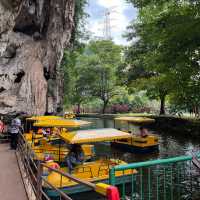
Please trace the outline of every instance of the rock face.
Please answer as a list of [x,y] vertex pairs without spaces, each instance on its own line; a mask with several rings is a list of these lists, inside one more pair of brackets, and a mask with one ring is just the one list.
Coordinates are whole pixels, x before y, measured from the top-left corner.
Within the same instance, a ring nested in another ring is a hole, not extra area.
[[18,113],[37,114],[43,114],[46,112],[60,112],[62,108],[63,92],[63,81],[61,69],[59,68],[62,58],[64,49],[70,42],[71,34],[73,27],[75,0],[0,0],[0,114],[14,114]]

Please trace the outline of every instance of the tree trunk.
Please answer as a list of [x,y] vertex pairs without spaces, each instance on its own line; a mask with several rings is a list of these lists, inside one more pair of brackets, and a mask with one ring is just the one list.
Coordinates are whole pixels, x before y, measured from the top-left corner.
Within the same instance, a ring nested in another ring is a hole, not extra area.
[[57,112],[62,109],[63,99],[63,79],[60,66],[64,48],[69,45],[73,26],[75,0],[0,0],[0,114],[7,114],[24,113],[32,115],[44,114],[46,112]]
[[165,99],[166,95],[162,95],[160,98],[160,103],[161,101],[160,106],[160,115],[165,115]]
[[105,113],[108,103],[108,101],[103,101],[103,105],[102,114],[106,114]]
[[77,114],[80,114],[81,110],[81,103],[78,103],[77,106]]

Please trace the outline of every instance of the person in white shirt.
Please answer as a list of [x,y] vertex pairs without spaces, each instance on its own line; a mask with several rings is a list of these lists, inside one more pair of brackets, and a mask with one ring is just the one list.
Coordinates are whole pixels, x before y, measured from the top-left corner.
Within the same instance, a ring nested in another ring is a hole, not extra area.
[[9,133],[10,131],[11,140],[11,144],[10,142],[11,149],[12,149],[16,150],[18,142],[18,136],[22,130],[21,120],[18,118],[14,118],[16,119],[13,119],[11,123],[10,129]]

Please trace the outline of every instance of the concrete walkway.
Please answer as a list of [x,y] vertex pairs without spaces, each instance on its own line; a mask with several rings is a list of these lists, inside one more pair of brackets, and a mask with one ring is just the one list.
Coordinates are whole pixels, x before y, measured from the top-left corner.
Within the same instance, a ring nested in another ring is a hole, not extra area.
[[17,160],[15,155],[15,151],[9,149],[9,145],[7,144],[0,144],[0,199],[5,200],[27,200],[27,198],[23,183],[22,181],[20,172],[18,167]]

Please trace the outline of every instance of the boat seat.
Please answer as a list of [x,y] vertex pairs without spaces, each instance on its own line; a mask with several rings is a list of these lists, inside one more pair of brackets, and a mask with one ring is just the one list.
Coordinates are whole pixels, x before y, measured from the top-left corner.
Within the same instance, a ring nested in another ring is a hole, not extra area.
[[109,162],[108,164],[104,164],[100,166],[98,172],[98,176],[102,175],[99,173],[103,172],[101,173],[105,172],[109,172],[110,167]]
[[84,166],[80,167],[82,166],[78,166],[74,168],[74,171],[78,173],[81,173],[90,172],[91,176],[92,179],[93,177],[92,168],[89,166]]

